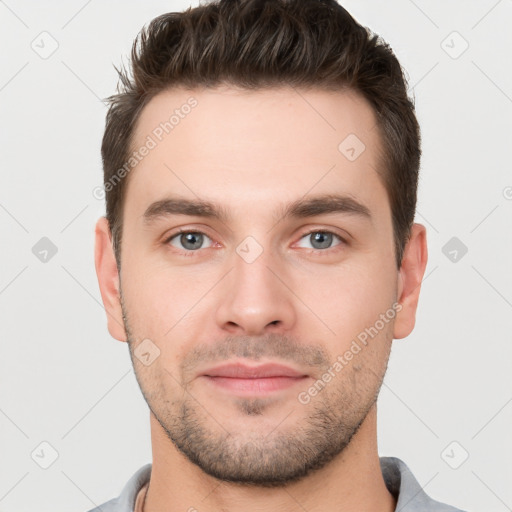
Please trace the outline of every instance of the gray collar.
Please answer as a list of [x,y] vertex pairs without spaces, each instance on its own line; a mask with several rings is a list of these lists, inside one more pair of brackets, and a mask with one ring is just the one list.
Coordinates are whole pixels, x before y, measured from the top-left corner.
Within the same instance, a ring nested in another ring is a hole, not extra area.
[[[395,512],[463,512],[461,510],[434,500],[429,497],[422,488],[406,464],[401,460],[395,457],[380,457],[380,463],[383,476],[387,488],[397,501]],[[133,512],[136,498],[139,491],[150,479],[152,464],[148,463],[139,469],[129,480],[118,497],[88,512]]]
[[380,457],[380,463],[383,476],[387,488],[397,501],[395,512],[462,512],[461,510],[434,500],[427,495],[418,482],[406,464],[401,460],[395,457]]

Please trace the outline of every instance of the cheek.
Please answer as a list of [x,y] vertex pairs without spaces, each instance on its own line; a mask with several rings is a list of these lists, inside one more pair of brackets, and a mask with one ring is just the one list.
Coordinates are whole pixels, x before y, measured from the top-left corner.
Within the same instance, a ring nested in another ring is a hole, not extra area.
[[391,307],[393,299],[393,291],[389,277],[380,269],[373,271],[369,265],[352,263],[345,265],[315,270],[308,274],[304,274],[299,281],[298,294],[311,309],[334,331],[339,339],[353,336],[363,329],[374,324],[377,319]]
[[123,298],[128,317],[128,321],[133,332],[137,338],[144,337],[157,340],[161,339],[178,320],[183,304],[183,294],[181,290],[176,290],[172,283],[162,279],[157,274],[132,269],[126,264],[122,284]]
[[201,307],[200,299],[211,286],[210,281],[179,269],[148,269],[147,265],[144,271],[136,271],[125,265],[126,274],[130,278],[123,282],[123,297],[130,327],[134,340],[138,342],[146,338],[150,339],[160,351],[158,366],[163,365],[169,369],[177,367],[186,350],[186,343],[199,324],[204,326],[204,318],[198,319],[198,315],[204,315],[205,311]]

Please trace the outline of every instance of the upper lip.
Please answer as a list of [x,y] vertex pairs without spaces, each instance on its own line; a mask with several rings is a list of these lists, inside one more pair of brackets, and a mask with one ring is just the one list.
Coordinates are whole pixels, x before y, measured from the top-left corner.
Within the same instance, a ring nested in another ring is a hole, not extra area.
[[257,366],[250,366],[240,363],[227,363],[209,369],[204,372],[203,375],[213,377],[249,378],[287,377],[303,377],[307,375],[303,373],[287,366],[273,363],[269,363]]

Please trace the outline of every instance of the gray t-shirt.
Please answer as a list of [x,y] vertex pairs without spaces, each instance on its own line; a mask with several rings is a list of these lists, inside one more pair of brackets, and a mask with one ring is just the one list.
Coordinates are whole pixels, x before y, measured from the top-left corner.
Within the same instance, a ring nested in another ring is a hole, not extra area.
[[[381,469],[386,486],[397,501],[395,512],[464,512],[459,509],[439,502],[432,499],[426,494],[406,464],[396,457],[380,457]],[[134,512],[134,507],[138,492],[150,479],[152,464],[147,464],[139,469],[128,481],[119,496],[88,512]]]

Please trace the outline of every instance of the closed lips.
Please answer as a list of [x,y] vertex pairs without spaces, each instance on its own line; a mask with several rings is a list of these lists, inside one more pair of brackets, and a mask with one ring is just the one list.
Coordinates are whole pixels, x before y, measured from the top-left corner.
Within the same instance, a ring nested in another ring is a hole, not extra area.
[[243,379],[256,379],[276,377],[286,377],[295,378],[306,377],[307,375],[303,373],[286,366],[275,364],[268,364],[252,367],[240,364],[225,364],[205,371],[203,375],[210,377],[223,377]]

